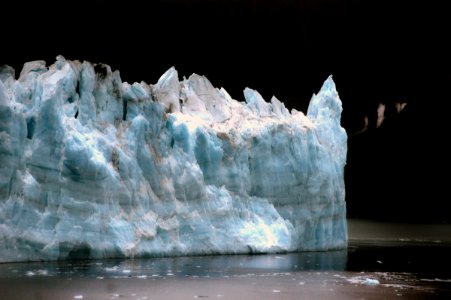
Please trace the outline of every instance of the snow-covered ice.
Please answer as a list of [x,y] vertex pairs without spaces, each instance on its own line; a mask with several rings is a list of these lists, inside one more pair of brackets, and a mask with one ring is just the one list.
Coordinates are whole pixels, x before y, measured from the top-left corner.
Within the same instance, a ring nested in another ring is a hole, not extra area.
[[67,60],[60,56],[49,68],[42,60],[26,63],[17,81],[12,68],[0,67],[0,261],[50,260],[72,258],[134,257],[142,256],[271,252],[339,249],[347,246],[347,229],[345,213],[343,170],[346,158],[346,132],[340,125],[342,106],[331,77],[326,80],[319,93],[312,97],[307,115],[295,110],[289,111],[275,96],[267,103],[257,91],[246,88],[244,94],[246,102],[235,101],[224,89],[215,88],[205,77],[194,74],[180,82],[176,69],[170,68],[155,84],[122,82],[118,72],[106,65]]

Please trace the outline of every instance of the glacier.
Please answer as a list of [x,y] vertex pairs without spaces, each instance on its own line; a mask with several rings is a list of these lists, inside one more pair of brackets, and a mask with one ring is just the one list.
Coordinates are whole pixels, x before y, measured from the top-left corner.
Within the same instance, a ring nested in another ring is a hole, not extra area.
[[132,257],[282,252],[339,249],[347,246],[347,233],[344,178],[347,146],[347,134],[340,124],[342,105],[332,78],[328,78],[317,95],[313,95],[306,115],[294,109],[290,111],[275,96],[267,103],[257,91],[248,88],[244,90],[245,103],[235,100],[223,89],[215,88],[206,77],[194,74],[180,81],[176,69],[170,68],[155,84],[122,82],[118,71],[113,72],[109,65],[67,60],[60,55],[49,68],[43,60],[25,63],[17,80],[11,67],[5,66],[0,69],[0,262],[89,258]]

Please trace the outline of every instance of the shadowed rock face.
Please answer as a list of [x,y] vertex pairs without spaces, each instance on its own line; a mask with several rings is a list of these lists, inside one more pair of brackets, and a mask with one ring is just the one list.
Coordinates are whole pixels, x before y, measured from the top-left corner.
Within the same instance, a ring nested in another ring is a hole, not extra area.
[[341,103],[331,78],[327,79],[319,93],[312,98],[307,115],[294,110],[290,113],[280,101],[274,97],[269,104],[255,90],[245,89],[245,103],[233,100],[225,90],[215,88],[205,77],[194,74],[180,82],[175,68],[169,69],[155,85],[121,82],[118,71],[112,72],[109,66],[71,61],[59,57],[48,69],[42,61],[26,63],[17,81],[11,68],[1,68],[0,85],[0,261],[46,260],[87,257],[91,258],[288,251],[301,250],[326,250],[346,247],[347,233],[345,213],[343,170],[346,158],[346,133],[340,125]]

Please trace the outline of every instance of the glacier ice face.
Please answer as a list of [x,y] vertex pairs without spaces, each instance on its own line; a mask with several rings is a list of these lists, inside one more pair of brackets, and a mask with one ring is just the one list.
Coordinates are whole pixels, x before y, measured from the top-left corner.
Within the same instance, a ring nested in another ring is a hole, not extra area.
[[217,89],[204,77],[195,74],[180,82],[175,68],[169,69],[155,85],[122,82],[118,72],[112,72],[109,66],[67,60],[57,56],[57,61],[47,69],[43,61],[27,62],[16,81],[13,69],[4,66],[0,71],[0,262],[76,258],[134,257],[141,256],[293,251],[298,250],[325,250],[345,247],[347,242],[343,172],[346,156],[346,133],[340,125],[341,103],[331,78],[327,79],[318,95],[312,97],[307,116],[295,110],[290,113],[275,96],[268,104],[256,90],[244,90],[246,103],[236,101],[223,89]]

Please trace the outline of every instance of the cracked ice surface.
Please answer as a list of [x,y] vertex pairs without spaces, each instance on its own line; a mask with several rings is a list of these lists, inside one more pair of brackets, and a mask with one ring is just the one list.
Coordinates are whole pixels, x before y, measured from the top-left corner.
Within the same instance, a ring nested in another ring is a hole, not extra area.
[[0,68],[0,261],[49,260],[71,258],[135,257],[140,256],[326,250],[346,247],[347,235],[345,212],[343,170],[346,158],[346,131],[339,125],[342,107],[331,76],[327,79],[319,93],[312,98],[307,115],[295,110],[289,112],[275,96],[267,103],[256,90],[244,89],[245,102],[234,101],[225,90],[215,88],[205,77],[194,74],[180,82],[176,69],[170,68],[155,85],[122,82],[117,71],[112,72],[109,66],[66,60],[61,55],[49,69],[42,60],[26,63],[17,81],[14,76],[14,70],[8,67]]

